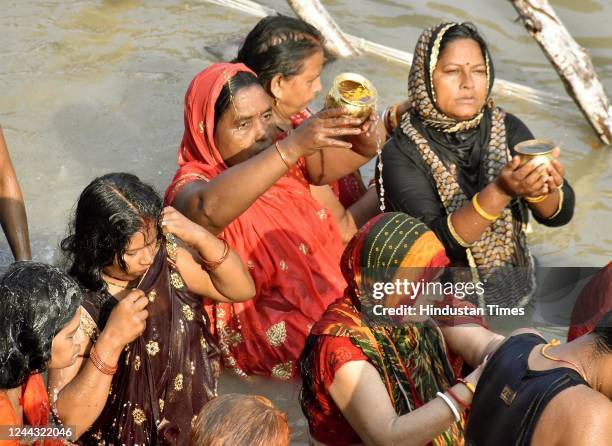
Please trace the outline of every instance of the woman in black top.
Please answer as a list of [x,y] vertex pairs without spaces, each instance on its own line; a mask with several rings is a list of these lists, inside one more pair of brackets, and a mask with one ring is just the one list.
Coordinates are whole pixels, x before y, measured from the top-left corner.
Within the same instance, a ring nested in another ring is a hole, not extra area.
[[550,166],[528,163],[522,165],[512,148],[519,142],[534,138],[528,128],[516,117],[495,106],[489,97],[494,79],[494,71],[486,44],[472,24],[445,23],[426,30],[419,38],[410,72],[408,90],[410,109],[403,115],[395,132],[383,149],[378,171],[379,193],[383,195],[390,210],[406,212],[428,224],[442,242],[455,266],[472,266],[472,280],[484,280],[485,292],[479,304],[524,305],[533,293],[535,286],[533,267],[524,232],[530,210],[537,221],[548,226],[562,226],[571,220],[574,207],[574,193],[567,181],[563,180],[564,169],[556,159]]
[[555,446],[612,445],[612,361],[612,312],[607,312],[592,332],[564,345],[549,344],[539,335],[527,333],[510,337],[495,353],[487,363],[473,398],[465,436],[467,446]]

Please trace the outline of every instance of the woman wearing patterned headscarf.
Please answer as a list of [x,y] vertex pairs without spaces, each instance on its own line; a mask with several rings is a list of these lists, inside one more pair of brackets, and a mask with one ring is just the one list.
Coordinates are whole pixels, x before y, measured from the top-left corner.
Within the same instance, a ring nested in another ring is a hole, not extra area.
[[[465,318],[454,326],[440,325],[425,317],[415,322],[381,319],[372,304],[377,282],[392,283],[397,279],[409,277],[412,282],[431,282],[439,270],[448,264],[444,248],[433,232],[421,222],[405,214],[392,212],[379,215],[366,224],[348,244],[342,258],[342,270],[348,285],[343,296],[330,306],[311,332],[301,359],[303,386],[300,397],[302,408],[309,422],[310,434],[316,444],[343,446],[363,443],[379,445],[432,444],[438,446],[463,444],[463,410],[469,406],[481,366],[459,383],[449,361],[448,350],[456,353],[472,366],[481,364],[485,355],[495,349],[503,338],[480,326],[466,323],[479,321],[474,318]],[[395,296],[391,295],[384,306],[402,308],[390,302]],[[419,294],[414,301],[414,309],[423,303]]]
[[474,275],[486,280],[483,304],[525,305],[535,288],[533,264],[526,241],[525,232],[529,211],[539,223],[552,227],[565,225],[573,217],[574,193],[568,182],[563,180],[564,169],[557,159],[547,167],[532,162],[523,164],[512,148],[518,143],[534,137],[522,121],[493,104],[490,95],[494,79],[494,69],[486,44],[474,26],[468,23],[444,23],[425,30],[418,40],[408,82],[408,92],[411,108],[402,116],[400,125],[382,152],[382,187],[379,193],[383,194],[390,209],[405,212],[423,220],[439,236],[454,266],[470,266]]

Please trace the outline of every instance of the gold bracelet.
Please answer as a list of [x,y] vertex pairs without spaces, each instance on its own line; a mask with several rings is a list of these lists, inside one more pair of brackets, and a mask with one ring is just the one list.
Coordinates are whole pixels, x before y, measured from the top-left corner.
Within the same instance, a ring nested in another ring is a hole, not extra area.
[[557,189],[559,194],[559,203],[557,211],[552,215],[547,219],[549,220],[554,219],[561,211],[562,210],[564,195],[563,190],[564,189],[561,188]]
[[397,128],[398,124],[398,120],[397,111],[398,107],[400,104],[400,102],[398,102],[392,106],[390,110],[390,111],[392,114],[391,126],[393,129]]
[[450,232],[452,236],[457,242],[460,245],[465,248],[469,248],[473,245],[465,241],[456,231],[452,222],[451,218],[452,214],[449,214],[447,218],[447,224]]
[[525,201],[526,201],[529,203],[539,203],[547,199],[548,195],[539,195],[541,196],[533,197],[524,197]]
[[280,157],[287,168],[289,170],[291,169],[291,165],[290,164],[283,153],[282,152],[279,146],[279,141],[277,140],[274,145]]
[[494,215],[490,214],[483,209],[479,204],[477,198],[479,194],[480,193],[476,193],[473,197],[472,199],[472,203],[475,210],[481,217],[491,222],[492,222],[498,219],[501,215],[501,213],[497,215]]
[[401,118],[402,117],[397,115],[397,110],[398,110],[400,105],[402,105],[402,103],[397,101],[393,107],[393,115],[395,118],[395,126],[397,127],[399,124]]
[[474,394],[476,390],[475,385],[462,378],[458,378],[460,379],[457,379],[457,382],[464,384],[472,394]]

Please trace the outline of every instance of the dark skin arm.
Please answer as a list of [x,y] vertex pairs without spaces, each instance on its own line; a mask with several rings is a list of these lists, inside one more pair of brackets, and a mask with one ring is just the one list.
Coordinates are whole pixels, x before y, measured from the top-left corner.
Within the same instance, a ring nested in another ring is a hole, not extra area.
[[[251,206],[256,200],[289,170],[273,145],[245,161],[231,167],[208,182],[200,181],[192,182],[181,189],[173,204],[175,208],[192,220],[216,235]],[[305,122],[278,144],[279,149],[289,165],[295,165],[300,157],[312,155],[324,147],[333,147],[340,150],[351,148],[351,144],[337,138],[343,136],[360,134],[360,128],[348,127],[355,124],[355,119],[342,117],[343,110],[330,110],[321,113]]]
[[11,248],[12,253],[16,260],[31,260],[31,254],[27,218],[22,194],[9,154],[2,130],[0,127],[0,221],[4,232]]

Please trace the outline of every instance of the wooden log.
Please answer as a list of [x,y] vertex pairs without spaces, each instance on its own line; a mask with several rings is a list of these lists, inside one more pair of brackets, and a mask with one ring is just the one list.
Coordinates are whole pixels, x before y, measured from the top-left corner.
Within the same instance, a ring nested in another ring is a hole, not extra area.
[[559,74],[569,95],[573,98],[601,140],[606,144],[610,144],[612,140],[612,109],[608,98],[597,76],[590,58],[585,49],[574,40],[550,5],[547,0],[510,0],[520,16],[529,34],[534,37]]
[[331,52],[334,56],[343,58],[356,56],[360,53],[345,35],[337,24],[318,0],[287,0],[289,4],[299,18],[307,22],[318,29],[323,36],[327,50]]
[[[496,78],[493,93],[505,96],[513,96],[536,104],[554,107],[569,101],[566,97],[560,96],[550,92],[538,90],[518,83]],[[379,44],[347,33],[343,33],[346,38],[360,51],[382,58],[389,61],[402,64],[410,67],[413,57],[412,53]],[[257,17],[263,17],[277,13],[274,9],[259,4],[250,0],[201,0],[205,2],[232,8]],[[217,54],[220,52],[215,49],[213,52]]]

